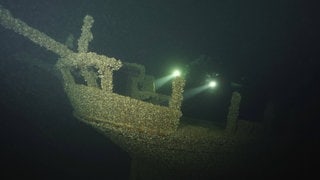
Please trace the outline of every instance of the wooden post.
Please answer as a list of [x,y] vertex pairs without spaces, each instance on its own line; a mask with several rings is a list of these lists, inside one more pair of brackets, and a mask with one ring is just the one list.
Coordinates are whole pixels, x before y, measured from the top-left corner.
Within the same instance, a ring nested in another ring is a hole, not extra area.
[[232,96],[229,108],[229,111],[227,117],[227,122],[226,131],[229,133],[234,133],[237,129],[237,122],[239,113],[239,109],[241,98],[241,97],[240,93],[239,93],[235,91],[235,92],[232,93]]

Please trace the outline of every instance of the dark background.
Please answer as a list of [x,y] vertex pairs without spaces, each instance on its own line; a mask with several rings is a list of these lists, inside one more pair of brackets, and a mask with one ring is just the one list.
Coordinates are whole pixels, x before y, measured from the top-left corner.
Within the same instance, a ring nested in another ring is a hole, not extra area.
[[[180,67],[185,70],[188,89],[202,85],[208,75],[219,73],[219,85],[216,90],[204,92],[185,101],[182,108],[184,115],[209,121],[224,122],[232,91],[239,91],[242,96],[239,118],[251,121],[261,121],[266,104],[270,101],[274,106],[275,112],[274,137],[290,136],[290,142],[286,151],[290,154],[283,165],[290,169],[289,163],[294,162],[292,170],[304,174],[308,174],[312,166],[310,160],[315,158],[312,152],[316,152],[315,145],[319,142],[317,117],[318,107],[317,86],[319,82],[317,74],[319,57],[317,51],[319,47],[318,42],[316,4],[311,1],[279,0],[258,1],[216,0],[125,0],[121,1],[101,0],[62,0],[48,1],[0,0],[0,4],[10,11],[16,17],[60,42],[64,42],[70,33],[79,38],[83,17],[88,13],[96,19],[92,30],[95,39],[90,43],[90,50],[126,61],[145,65],[147,73],[158,78],[167,75],[172,67]],[[60,177],[106,178],[127,179],[129,171],[129,156],[109,140],[77,120],[72,115],[72,109],[63,91],[61,83],[52,68],[58,56],[39,47],[23,37],[0,26],[0,92],[1,118],[0,123],[1,159],[4,175],[49,177],[55,175],[54,179]],[[46,68],[36,63],[28,63],[28,59],[36,59],[44,63]],[[161,88],[160,92],[169,94],[169,86]],[[241,84],[241,88],[231,86],[232,81]],[[9,170],[16,170],[13,175]]]

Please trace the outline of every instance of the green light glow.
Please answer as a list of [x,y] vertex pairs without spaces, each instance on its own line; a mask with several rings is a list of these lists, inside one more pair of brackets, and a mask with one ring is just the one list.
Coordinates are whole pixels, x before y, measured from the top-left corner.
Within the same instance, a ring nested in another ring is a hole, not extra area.
[[181,72],[178,70],[174,70],[172,74],[174,77],[178,77],[181,76]]
[[176,69],[177,70],[174,70],[171,74],[160,78],[155,80],[155,84],[157,90],[158,89],[171,80],[177,77],[180,77],[182,74],[180,70]]
[[217,86],[217,82],[215,81],[210,81],[208,85],[210,88],[213,88]]

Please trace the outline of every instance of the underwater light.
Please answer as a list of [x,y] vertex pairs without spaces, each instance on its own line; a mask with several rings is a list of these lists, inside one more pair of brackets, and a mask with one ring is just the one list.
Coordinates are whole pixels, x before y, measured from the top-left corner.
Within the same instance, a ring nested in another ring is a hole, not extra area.
[[181,72],[178,70],[174,70],[172,74],[173,77],[177,77],[181,76]]
[[181,71],[177,69],[175,70],[174,70],[171,74],[160,78],[155,80],[155,85],[156,89],[158,89],[171,80],[182,75]]
[[209,87],[212,88],[216,87],[217,86],[217,82],[215,81],[210,81],[208,84]]
[[208,83],[198,87],[191,89],[187,89],[184,93],[184,99],[188,99],[207,90],[215,88],[218,84],[215,80],[210,80]]

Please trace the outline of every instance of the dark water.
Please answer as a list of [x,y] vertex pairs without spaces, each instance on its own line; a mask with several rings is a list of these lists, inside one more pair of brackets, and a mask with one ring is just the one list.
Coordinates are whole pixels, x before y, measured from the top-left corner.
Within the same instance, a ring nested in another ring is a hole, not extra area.
[[[270,148],[270,153],[275,153],[273,166],[269,164],[261,168],[264,173],[269,172],[270,177],[285,176],[294,174],[307,175],[312,167],[310,160],[314,158],[315,146],[319,140],[318,132],[319,122],[315,122],[317,113],[317,62],[319,58],[316,40],[319,35],[315,32],[315,13],[313,4],[300,1],[205,1],[184,0],[164,1],[157,0],[123,1],[82,0],[76,1],[66,0],[46,1],[0,0],[0,4],[10,10],[12,14],[60,42],[64,42],[70,33],[79,38],[83,17],[87,14],[93,15],[95,21],[93,31],[94,38],[89,49],[95,52],[118,58],[124,61],[145,64],[148,73],[156,77],[163,77],[172,66],[179,66],[187,72],[187,81],[186,90],[202,85],[208,75],[218,74],[219,88],[212,92],[206,91],[184,102],[182,109],[185,116],[223,123],[227,113],[231,92],[236,90],[241,93],[240,119],[261,122],[267,103],[272,103],[275,109],[274,114],[273,134],[268,141],[275,141],[281,137],[286,137],[272,144],[275,148]],[[1,175],[18,177],[67,178],[94,179],[129,179],[130,157],[115,144],[72,116],[72,109],[62,88],[61,82],[52,67],[58,57],[17,34],[0,26],[0,104],[1,108],[0,133],[1,155],[0,153]],[[242,87],[231,87],[232,82],[240,83]],[[170,87],[164,87],[161,91],[168,93]],[[282,144],[281,150],[276,148],[278,144]]]

